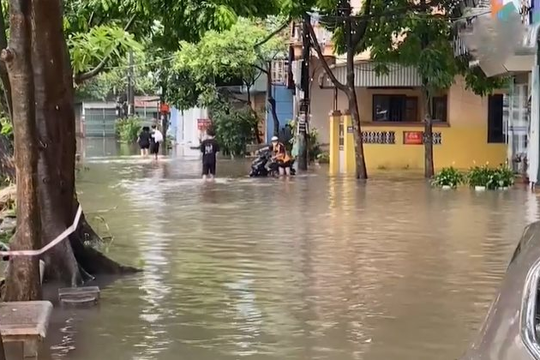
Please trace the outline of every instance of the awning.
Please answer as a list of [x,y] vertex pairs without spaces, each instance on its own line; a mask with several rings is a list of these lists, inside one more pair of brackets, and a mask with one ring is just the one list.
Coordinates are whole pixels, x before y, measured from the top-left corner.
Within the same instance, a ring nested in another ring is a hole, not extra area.
[[[422,81],[415,67],[408,67],[397,64],[392,64],[388,65],[389,70],[388,74],[377,74],[374,63],[369,61],[362,61],[355,64],[355,87],[417,87],[422,86]],[[332,70],[338,80],[342,83],[346,84],[347,70],[345,63],[341,63],[332,67]],[[332,82],[324,71],[318,79],[319,85],[324,88],[333,87]]]

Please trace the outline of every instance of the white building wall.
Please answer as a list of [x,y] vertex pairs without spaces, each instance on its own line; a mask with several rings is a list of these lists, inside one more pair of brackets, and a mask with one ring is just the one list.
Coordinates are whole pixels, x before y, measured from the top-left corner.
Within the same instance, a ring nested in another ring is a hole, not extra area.
[[182,111],[174,109],[177,113],[177,132],[176,136],[177,142],[177,150],[179,155],[184,156],[199,156],[200,152],[198,148],[200,141],[203,137],[203,132],[198,130],[198,119],[208,119],[208,113],[207,109],[199,108],[193,108],[188,110]]

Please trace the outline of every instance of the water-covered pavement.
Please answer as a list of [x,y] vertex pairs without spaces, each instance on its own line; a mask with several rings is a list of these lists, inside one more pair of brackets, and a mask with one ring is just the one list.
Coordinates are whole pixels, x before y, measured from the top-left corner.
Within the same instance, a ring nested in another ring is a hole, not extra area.
[[107,251],[114,259],[144,268],[143,274],[113,282],[103,289],[101,307],[81,312],[56,313],[48,341],[53,359],[88,360],[116,359],[203,360],[255,359],[410,360],[454,359],[462,353],[485,315],[524,225],[538,217],[537,197],[523,190],[477,193],[468,190],[444,191],[433,189],[414,174],[376,176],[364,186],[352,180],[327,178],[324,169],[289,180],[244,178],[248,163],[224,161],[219,164],[220,179],[215,183],[203,183],[197,178],[200,171],[197,159],[167,159],[156,164],[135,157],[87,159],[80,174],[78,188],[84,209],[102,233],[106,233],[106,227],[97,218],[105,218],[115,239]]

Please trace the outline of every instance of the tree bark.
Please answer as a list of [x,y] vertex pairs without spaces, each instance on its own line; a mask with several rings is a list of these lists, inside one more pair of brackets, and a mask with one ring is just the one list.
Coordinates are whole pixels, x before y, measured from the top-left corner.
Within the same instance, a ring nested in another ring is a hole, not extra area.
[[[352,32],[352,19],[348,16],[345,26],[345,35],[347,42],[347,89],[346,93],[348,100],[350,114],[352,119],[355,144],[356,177],[365,181],[368,177],[364,154],[362,134],[361,123],[358,108],[357,96],[355,88],[355,83],[354,58],[356,51],[356,45],[354,42],[353,36],[358,35]],[[349,4],[348,11],[350,17],[351,10]]]
[[[33,0],[34,4],[33,22],[34,28],[33,56],[36,91],[36,105],[39,136],[42,147],[38,165],[38,175],[40,180],[39,197],[43,226],[43,240],[47,243],[72,224],[79,204],[75,194],[75,164],[76,142],[74,108],[73,76],[67,47],[63,32],[62,21],[62,9],[60,0]],[[103,256],[93,249],[86,246],[84,234],[90,233],[88,225],[82,216],[77,229],[69,238],[69,242],[65,241],[52,249],[45,255],[46,267],[45,279],[58,281],[73,286],[80,285],[85,279],[83,275],[90,271],[82,267],[80,263],[87,264],[95,260],[97,265],[102,263]],[[107,271],[115,268],[114,274],[130,268],[124,268],[110,260]]]
[[431,92],[429,90],[426,85],[423,86],[424,110],[424,138],[425,160],[425,178],[431,179],[434,175],[433,145],[433,126],[431,110],[432,98]]
[[[432,98],[432,93],[430,90],[428,79],[424,76],[422,79],[422,88],[424,104],[424,135],[423,137],[425,154],[424,159],[424,170],[425,178],[430,179],[434,176],[433,145],[433,139],[432,116],[431,112]],[[429,44],[429,40],[428,33],[424,32],[421,36],[421,51],[425,51]],[[426,0],[420,0],[419,6],[421,10],[427,16],[432,6],[427,4]]]
[[[61,8],[56,1],[34,0],[32,58],[33,56],[36,102],[36,118],[40,143],[42,147],[38,165],[38,174],[40,182],[39,191],[42,225],[42,240],[45,244],[51,241],[73,222],[71,210],[72,195],[75,179],[70,169],[75,165],[74,153],[75,149],[75,139],[74,128],[69,124],[74,123],[74,110],[70,92],[63,80],[66,63],[62,29],[57,22],[62,16]],[[71,285],[76,285],[83,282],[69,242],[63,241],[45,254],[46,270],[45,276],[50,279],[57,279]]]
[[[17,184],[17,228],[14,242],[12,246],[12,250],[26,250],[39,249],[41,244],[40,237],[40,210],[38,206],[38,184],[37,173],[38,159],[37,136],[35,116],[34,87],[31,58],[31,44],[32,40],[31,25],[32,0],[10,0],[10,27],[11,35],[8,48],[2,50],[1,58],[6,64],[13,93],[17,101],[12,104],[13,116],[16,172]],[[38,257],[15,256],[10,259],[9,273],[7,279],[5,301],[25,301],[41,299],[41,290]]]

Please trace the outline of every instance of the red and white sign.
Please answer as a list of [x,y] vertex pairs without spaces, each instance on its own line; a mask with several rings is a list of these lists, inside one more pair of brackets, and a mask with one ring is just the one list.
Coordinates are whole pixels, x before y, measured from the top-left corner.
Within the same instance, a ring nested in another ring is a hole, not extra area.
[[403,134],[403,143],[409,145],[419,145],[423,144],[423,132],[421,131],[404,131]]

